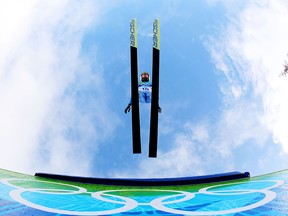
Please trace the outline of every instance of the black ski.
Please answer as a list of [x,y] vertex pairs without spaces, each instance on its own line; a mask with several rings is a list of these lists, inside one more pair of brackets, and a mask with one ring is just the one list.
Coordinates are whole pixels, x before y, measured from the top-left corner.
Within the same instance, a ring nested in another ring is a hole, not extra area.
[[159,78],[160,56],[160,23],[158,19],[155,19],[153,23],[153,44],[152,75],[152,93],[151,110],[150,127],[149,148],[149,157],[153,157],[155,158],[157,157],[157,153],[158,131],[158,122],[159,92]]
[[130,24],[130,46],[131,68],[131,87],[132,109],[132,135],[133,153],[136,154],[141,153],[141,144],[140,125],[140,118],[139,105],[138,84],[138,69],[137,46],[138,48],[137,39],[137,26],[136,19],[131,19]]

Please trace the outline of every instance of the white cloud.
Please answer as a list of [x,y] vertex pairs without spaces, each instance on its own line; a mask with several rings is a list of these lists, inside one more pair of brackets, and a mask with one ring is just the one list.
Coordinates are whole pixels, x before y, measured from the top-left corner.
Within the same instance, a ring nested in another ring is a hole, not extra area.
[[[229,171],[233,170],[233,163],[229,162],[231,158],[223,157],[219,151],[217,146],[215,146],[214,137],[209,137],[212,129],[207,121],[195,124],[187,123],[177,128],[178,132],[174,134],[174,139],[171,146],[166,150],[160,150],[163,148],[158,149],[158,155],[157,159],[141,159],[136,170],[122,170],[115,172],[114,176],[121,177],[133,176],[142,177],[168,177],[187,176],[211,174],[223,172],[228,170]],[[223,171],[223,166],[226,169]],[[161,145],[166,144],[162,142]]]
[[[107,107],[104,93],[102,88],[105,82],[102,76],[103,69],[95,63],[80,55],[82,39],[85,35],[85,30],[98,22],[101,14],[106,6],[101,2],[83,1],[79,2],[69,1],[45,1],[32,0],[28,1],[4,1],[0,3],[0,120],[0,167],[26,172],[45,171],[67,173],[87,174],[90,170],[91,150],[97,151],[97,142],[101,137],[115,129],[112,125],[117,119]],[[83,99],[82,103],[86,103],[85,109],[80,106],[76,95],[90,88],[94,97]],[[90,64],[94,64],[93,71]],[[70,135],[72,130],[75,135]],[[109,115],[103,115],[104,111]]]
[[201,163],[201,158],[198,153],[198,148],[197,144],[193,142],[187,134],[178,134],[175,139],[174,143],[172,147],[169,151],[165,152],[158,151],[159,157],[155,160],[145,160],[140,163],[141,174],[145,173],[145,176],[160,177],[164,177],[179,176],[184,175],[188,172],[198,174],[202,172],[199,168],[197,171],[192,169],[197,166]]
[[[191,139],[191,127],[186,127],[186,132],[180,133],[176,135],[173,144],[169,150],[165,152],[158,150],[158,155],[157,159],[146,159],[140,160],[138,165],[137,170],[121,170],[114,173],[114,176],[121,177],[133,176],[134,177],[163,177],[184,176],[188,173],[192,174],[202,174],[202,170],[199,166],[201,162],[201,157],[199,153],[202,147],[197,142],[193,142],[193,138]],[[196,130],[192,134],[196,135]],[[194,169],[198,166],[197,170]],[[204,134],[201,131],[200,134]]]
[[[288,51],[288,31],[285,27],[288,16],[288,3],[285,1],[278,0],[274,1],[263,1],[261,4],[257,1],[252,1],[246,2],[246,8],[239,14],[232,14],[231,21],[223,33],[222,37],[213,42],[218,45],[211,50],[211,53],[219,70],[223,71],[227,79],[221,84],[221,89],[225,96],[225,102],[229,107],[228,112],[233,112],[232,121],[245,123],[238,127],[237,134],[232,135],[235,139],[239,139],[243,144],[250,136],[246,133],[255,134],[255,139],[262,143],[265,139],[261,141],[261,136],[266,137],[272,132],[275,141],[279,142],[282,146],[284,151],[288,153],[288,141],[286,129],[288,125],[288,103],[287,99],[288,91],[287,79],[278,76],[282,69],[286,54]],[[241,113],[235,116],[235,111],[240,109],[238,108],[245,104]],[[222,116],[227,116],[227,113]]]

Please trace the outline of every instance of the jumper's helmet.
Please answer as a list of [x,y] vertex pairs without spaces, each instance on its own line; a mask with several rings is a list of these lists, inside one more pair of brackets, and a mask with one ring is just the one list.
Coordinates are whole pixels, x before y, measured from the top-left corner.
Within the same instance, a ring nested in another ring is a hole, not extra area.
[[144,82],[149,82],[149,73],[148,72],[144,72],[142,73],[141,74],[141,81]]

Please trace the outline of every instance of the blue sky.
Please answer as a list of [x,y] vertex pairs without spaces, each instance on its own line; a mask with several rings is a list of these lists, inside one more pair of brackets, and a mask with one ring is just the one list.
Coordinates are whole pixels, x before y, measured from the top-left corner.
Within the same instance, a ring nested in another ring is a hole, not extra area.
[[[161,0],[137,1],[128,0],[102,1],[48,1],[31,0],[27,1],[4,1],[0,3],[0,120],[0,167],[26,173],[47,172],[75,175],[110,177],[164,177],[200,175],[234,171],[250,171],[252,176],[288,168],[288,139],[286,129],[288,120],[287,103],[288,86],[286,77],[279,77],[288,49],[288,32],[284,27],[288,18],[288,4],[285,0],[263,1],[210,0],[202,1]],[[159,132],[158,159],[148,158],[148,141],[150,113],[150,105],[141,104],[142,154],[133,156],[131,138],[131,114],[125,115],[123,111],[130,99],[129,22],[130,18],[136,18],[138,23],[138,43],[139,71],[151,71],[152,55],[152,21],[159,17],[161,25],[160,104],[163,110],[159,117]]]

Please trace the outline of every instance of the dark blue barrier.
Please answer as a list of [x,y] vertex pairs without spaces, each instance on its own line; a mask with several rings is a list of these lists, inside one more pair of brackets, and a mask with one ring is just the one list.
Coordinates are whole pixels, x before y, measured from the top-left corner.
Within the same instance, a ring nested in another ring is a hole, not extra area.
[[55,174],[41,173],[36,173],[35,176],[57,180],[69,181],[76,182],[94,184],[110,185],[137,186],[163,186],[184,185],[188,185],[208,183],[233,180],[238,179],[251,177],[249,172],[240,173],[242,172],[229,172],[227,173],[217,174],[201,176],[190,177],[170,178],[102,178],[82,177],[62,175]]

